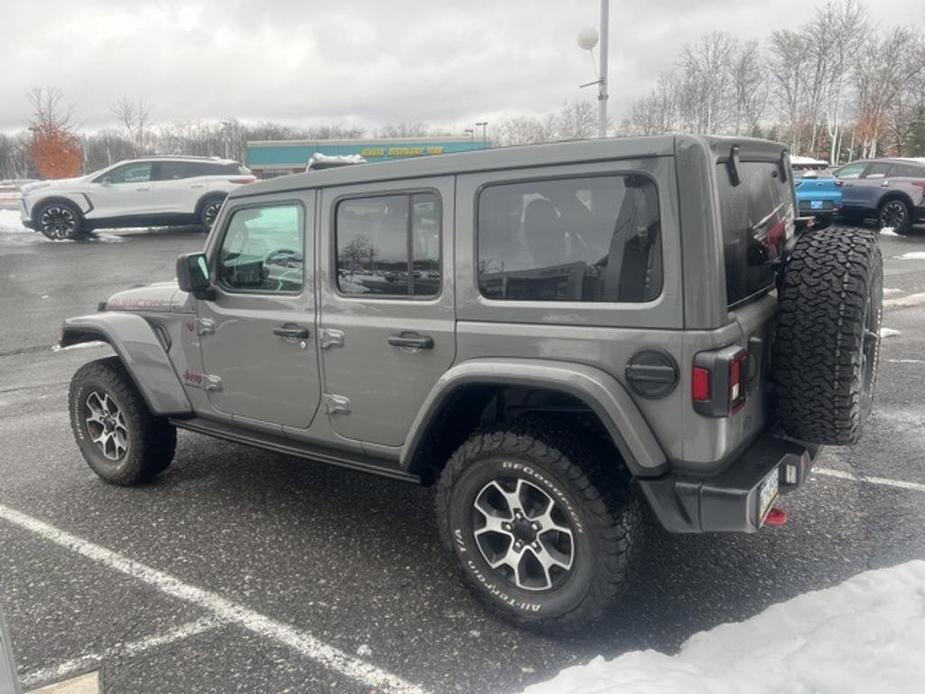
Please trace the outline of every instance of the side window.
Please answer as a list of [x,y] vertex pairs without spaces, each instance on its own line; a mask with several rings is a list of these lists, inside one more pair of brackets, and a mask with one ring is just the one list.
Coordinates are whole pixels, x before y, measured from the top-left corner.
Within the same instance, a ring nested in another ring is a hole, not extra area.
[[425,297],[439,295],[441,285],[440,262],[441,212],[439,197],[433,192],[346,199],[337,204],[335,218],[337,287],[343,294],[362,295]]
[[867,169],[863,176],[864,179],[871,179],[884,178],[892,167],[892,164],[885,162],[873,162]]
[[298,292],[302,289],[304,269],[302,207],[294,204],[239,209],[234,212],[226,228],[220,249],[217,265],[217,278],[220,285],[232,291],[247,292]]
[[478,202],[478,277],[480,292],[488,299],[600,302],[645,302],[657,298],[662,288],[662,259],[658,197],[655,183],[642,175],[630,174],[522,182],[487,186],[480,192]]
[[895,163],[897,164],[893,164],[888,174],[891,177],[925,177],[925,167],[917,166],[914,164]]
[[151,180],[152,168],[152,163],[148,162],[129,164],[119,167],[104,175],[101,179],[105,178],[114,184],[147,182]]
[[835,176],[840,179],[855,179],[860,177],[867,165],[867,162],[860,162],[849,164],[839,169],[835,172]]
[[166,181],[183,179],[190,176],[189,165],[184,162],[177,162],[163,161],[157,163],[155,167],[155,173],[154,180],[161,181]]

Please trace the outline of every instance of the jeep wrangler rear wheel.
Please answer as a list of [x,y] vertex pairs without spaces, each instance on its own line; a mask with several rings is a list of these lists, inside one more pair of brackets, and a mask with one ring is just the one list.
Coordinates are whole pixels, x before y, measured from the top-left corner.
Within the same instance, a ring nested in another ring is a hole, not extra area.
[[176,429],[165,420],[152,414],[119,359],[111,357],[84,364],[73,376],[69,392],[69,409],[72,427],[77,444],[90,467],[107,483],[128,486],[148,481],[167,468],[173,460],[176,444]]
[[871,409],[879,355],[883,286],[882,256],[876,236],[872,232],[835,227],[803,234],[797,242],[779,290],[779,314],[773,354],[774,379],[777,385],[778,413],[787,433],[797,439],[820,444],[846,445],[857,442],[863,424]]
[[569,632],[599,621],[614,607],[620,595],[632,548],[640,531],[640,507],[613,452],[589,442],[590,437],[551,419],[538,418],[473,434],[453,455],[440,478],[436,501],[437,516],[443,539],[457,558],[468,585],[493,612],[516,625],[559,632]]

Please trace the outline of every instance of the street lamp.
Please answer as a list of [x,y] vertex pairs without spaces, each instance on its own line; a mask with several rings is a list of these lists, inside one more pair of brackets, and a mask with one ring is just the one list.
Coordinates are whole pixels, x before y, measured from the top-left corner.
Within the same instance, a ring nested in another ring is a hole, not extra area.
[[465,134],[469,136],[470,142],[470,148],[471,150],[474,146],[474,131],[472,128],[468,128],[463,131],[464,133]]
[[482,127],[482,138],[483,144],[486,148],[488,146],[487,135],[487,120],[482,122],[476,122],[475,125],[477,127]]
[[[597,80],[579,86],[582,88],[596,84],[599,85],[599,137],[606,137],[607,126],[608,72],[608,44],[609,22],[609,0],[601,0],[600,19],[600,68]],[[584,50],[588,50],[593,61],[593,49],[597,46],[599,38],[598,32],[592,27],[587,27],[580,30],[578,36],[578,46]]]

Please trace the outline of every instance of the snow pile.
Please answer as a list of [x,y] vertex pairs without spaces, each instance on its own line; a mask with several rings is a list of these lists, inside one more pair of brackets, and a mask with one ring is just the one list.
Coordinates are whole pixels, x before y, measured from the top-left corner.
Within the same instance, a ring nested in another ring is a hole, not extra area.
[[879,333],[880,338],[883,339],[892,337],[900,335],[902,333],[898,330],[885,327],[881,327]]
[[675,657],[649,650],[627,653],[609,662],[599,656],[586,665],[566,669],[550,681],[529,687],[523,694],[666,694],[808,693],[887,692],[898,694],[922,692],[925,675],[925,561],[914,561],[887,569],[864,572],[831,589],[808,593],[774,606],[741,623],[726,624],[690,637]]
[[899,236],[899,234],[896,234],[892,227],[882,227],[879,233],[882,235],[895,236]]
[[17,210],[0,210],[0,233],[32,233],[21,224],[21,213]]
[[895,258],[902,259],[925,260],[925,251],[915,251],[913,252],[908,252],[898,256]]

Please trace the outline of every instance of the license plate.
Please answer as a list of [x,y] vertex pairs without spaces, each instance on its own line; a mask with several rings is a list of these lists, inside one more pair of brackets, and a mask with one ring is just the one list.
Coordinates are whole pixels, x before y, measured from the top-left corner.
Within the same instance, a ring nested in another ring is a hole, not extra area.
[[811,209],[815,210],[824,208],[823,207],[823,201],[813,200],[815,201],[811,201]]
[[779,468],[775,468],[761,483],[758,492],[759,522],[762,523],[771,507],[778,497],[779,487]]

